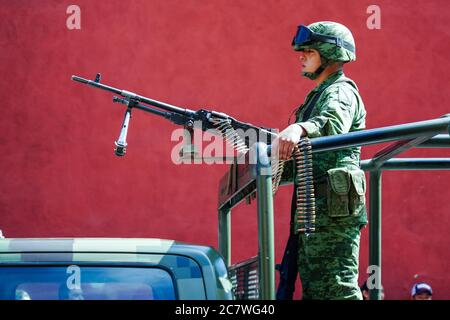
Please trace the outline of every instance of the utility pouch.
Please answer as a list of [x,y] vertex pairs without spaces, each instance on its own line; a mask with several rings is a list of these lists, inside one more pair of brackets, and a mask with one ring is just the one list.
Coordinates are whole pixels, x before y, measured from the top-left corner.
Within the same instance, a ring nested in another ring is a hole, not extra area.
[[351,180],[350,175],[348,169],[344,168],[338,168],[334,169],[327,170],[328,176],[328,189],[327,187],[328,195],[328,212],[329,216],[334,217],[340,217],[349,216],[349,202],[350,180]]
[[365,196],[366,184],[364,171],[358,169],[352,170],[345,168],[335,168],[327,171],[328,175],[328,213],[330,217],[344,217],[352,215],[357,216],[362,212],[361,208],[365,205]]
[[350,214],[357,216],[362,212],[361,208],[365,206],[365,202],[366,182],[365,175],[363,170],[355,169],[357,170],[349,170],[352,181],[350,192]]

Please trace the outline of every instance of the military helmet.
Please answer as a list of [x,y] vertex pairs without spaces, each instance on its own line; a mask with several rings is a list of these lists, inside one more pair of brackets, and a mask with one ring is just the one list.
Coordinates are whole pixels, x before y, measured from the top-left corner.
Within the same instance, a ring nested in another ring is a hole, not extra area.
[[300,51],[307,49],[317,49],[323,57],[329,60],[347,62],[356,60],[356,54],[354,38],[350,30],[342,24],[328,21],[319,22],[313,23],[307,26],[302,25],[298,26],[297,32],[292,42],[293,50]]

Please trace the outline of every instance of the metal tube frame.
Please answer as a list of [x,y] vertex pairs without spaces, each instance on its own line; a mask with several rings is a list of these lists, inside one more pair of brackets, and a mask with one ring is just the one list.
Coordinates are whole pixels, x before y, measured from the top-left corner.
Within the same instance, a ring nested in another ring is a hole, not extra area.
[[[369,209],[369,266],[376,266],[375,279],[375,284],[381,284],[381,258],[382,260],[381,252],[382,240],[381,236],[382,218],[382,170],[375,170],[370,172],[370,177],[369,184],[370,182]],[[373,288],[368,283],[369,291],[369,300],[381,300],[381,287],[377,286]]]
[[[332,136],[311,139],[313,152],[330,151],[391,141],[398,141],[383,149],[372,159],[361,161],[361,169],[370,172],[369,209],[369,265],[378,267],[375,277],[376,283],[381,283],[382,242],[381,244],[382,218],[382,171],[387,170],[450,170],[450,158],[415,158],[389,159],[413,147],[422,148],[450,148],[450,113],[437,119],[381,128],[372,129]],[[267,166],[267,154],[265,145],[258,142],[256,173],[255,177],[258,202],[258,231],[259,247],[258,251],[260,274],[260,299],[275,299],[275,277],[274,273],[275,263],[273,227],[273,201],[271,176],[266,173],[270,170]],[[219,250],[229,267],[231,262],[231,212],[232,206],[219,203]],[[379,287],[369,290],[370,299],[381,300],[381,291]],[[243,197],[243,194],[235,193],[239,197]],[[250,195],[253,191],[246,190]],[[262,174],[261,168],[266,171]]]
[[231,210],[228,206],[219,210],[218,231],[218,250],[222,255],[228,268],[231,264]]
[[274,241],[274,224],[273,209],[272,180],[271,167],[266,144],[260,142],[256,144],[256,181],[257,197],[258,219],[258,231],[259,285],[260,299],[265,300],[275,300],[275,264]]

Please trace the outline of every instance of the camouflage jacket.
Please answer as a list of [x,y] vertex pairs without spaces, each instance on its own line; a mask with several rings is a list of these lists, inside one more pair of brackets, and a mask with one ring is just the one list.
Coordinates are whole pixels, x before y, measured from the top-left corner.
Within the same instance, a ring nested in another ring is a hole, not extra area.
[[[304,128],[309,138],[341,134],[364,129],[366,112],[356,84],[344,75],[343,71],[337,71],[329,76],[325,81],[311,91],[307,96],[304,103],[299,108],[296,113],[296,122]],[[339,168],[346,168],[352,170],[359,169],[361,148],[356,147],[333,151],[317,153],[313,154],[313,173],[316,181],[320,181],[327,177],[330,169]],[[335,210],[330,207],[329,199],[316,199],[317,211],[316,226],[335,224],[366,224],[367,220],[364,203],[354,213],[347,216],[328,212]],[[301,121],[305,112],[308,103],[317,93],[321,94],[306,121]],[[361,187],[365,189],[365,179],[359,175]]]

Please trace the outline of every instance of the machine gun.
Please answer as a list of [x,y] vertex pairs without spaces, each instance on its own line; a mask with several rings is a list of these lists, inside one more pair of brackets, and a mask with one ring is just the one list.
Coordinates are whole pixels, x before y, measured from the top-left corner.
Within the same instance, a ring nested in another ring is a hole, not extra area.
[[[166,118],[175,124],[183,126],[192,134],[195,122],[201,122],[201,130],[206,131],[212,129],[214,133],[220,134],[240,155],[246,155],[250,148],[250,142],[242,133],[252,129],[257,135],[257,139],[261,142],[261,135],[266,136],[266,143],[270,145],[270,138],[278,136],[273,129],[260,127],[247,123],[239,121],[225,113],[203,109],[196,111],[179,107],[142,96],[126,90],[122,90],[100,83],[101,75],[97,73],[94,81],[73,75],[72,80],[114,93],[122,97],[113,96],[113,102],[123,104],[127,106],[119,137],[115,143],[115,155],[120,156],[125,156],[127,144],[126,140],[132,108],[138,109]],[[309,139],[305,138],[294,148],[293,158],[297,173],[296,177],[297,181],[302,181],[301,185],[296,188],[297,200],[302,202],[306,201],[307,205],[299,203],[296,219],[299,224],[299,231],[309,233],[314,231],[315,210],[314,206],[314,192],[312,170],[312,151]],[[271,162],[273,186],[273,194],[275,194],[282,178],[285,162],[276,160]]]
[[[100,83],[101,75],[97,74],[94,80],[88,80],[78,76],[73,75],[72,80],[120,95],[122,98],[115,96],[113,98],[113,102],[123,104],[127,106],[119,138],[116,142],[115,154],[118,156],[125,156],[127,144],[126,139],[132,109],[138,109],[166,118],[175,124],[184,126],[191,134],[194,127],[194,122],[200,122],[202,131],[212,130],[218,133],[237,150],[238,154],[245,154],[249,149],[249,142],[243,141],[246,139],[237,130],[239,129],[244,132],[248,130],[255,130],[259,137],[262,133],[268,137],[277,135],[269,128],[264,128],[255,126],[251,124],[239,121],[232,117],[224,113],[202,109],[196,111],[185,108],[182,108],[152,99],[137,94],[126,90],[122,90]],[[266,139],[267,143],[270,144],[270,140]]]

